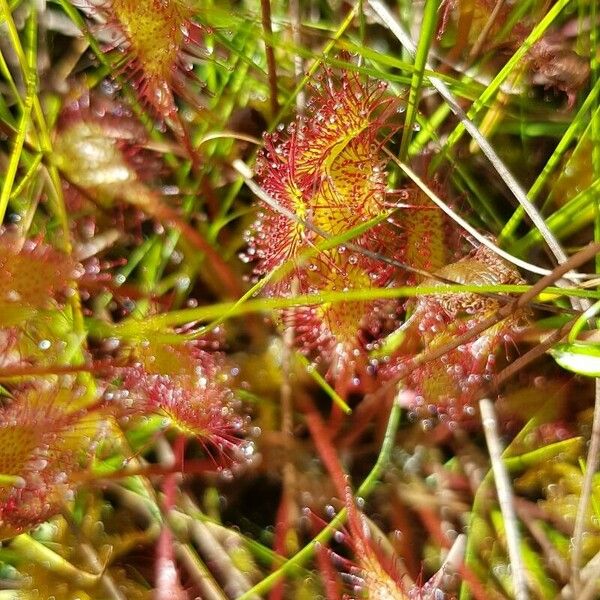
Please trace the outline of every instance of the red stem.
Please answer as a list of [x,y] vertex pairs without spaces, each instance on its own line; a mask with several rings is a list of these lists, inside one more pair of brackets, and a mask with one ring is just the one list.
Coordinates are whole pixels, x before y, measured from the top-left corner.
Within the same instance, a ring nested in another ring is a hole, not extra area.
[[[276,525],[273,551],[279,556],[287,556],[286,541],[286,537],[290,527],[290,521],[289,517],[290,511],[290,500],[284,488],[276,516]],[[269,600],[283,600],[284,596],[284,590],[285,578],[282,578],[272,589],[269,595]],[[277,563],[274,566],[275,570],[279,565]]]

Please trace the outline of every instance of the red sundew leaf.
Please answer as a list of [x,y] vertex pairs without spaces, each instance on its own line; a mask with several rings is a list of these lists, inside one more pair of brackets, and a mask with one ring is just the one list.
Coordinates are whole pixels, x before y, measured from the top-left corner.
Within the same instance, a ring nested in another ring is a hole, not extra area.
[[441,596],[449,600],[456,597],[446,593],[434,582],[435,577],[423,584],[413,583],[407,573],[402,558],[396,554],[380,532],[368,520],[365,515],[353,506],[348,506],[348,529],[344,533],[342,538],[352,552],[352,558],[348,559],[329,551],[330,558],[339,572],[347,590],[341,597],[345,600],[356,600],[365,598],[397,600],[417,600]]
[[[281,140],[278,133],[266,137],[264,149],[257,160],[257,175],[263,188],[283,206],[330,235],[337,235],[362,222],[369,220],[382,213],[386,178],[385,167],[377,137],[389,115],[390,99],[381,100],[382,88],[378,86],[375,91],[360,83],[356,76],[344,73],[339,87],[333,82],[331,73],[327,72],[323,92],[313,98],[311,106],[315,114],[311,119],[298,118],[288,129],[289,138]],[[249,238],[250,255],[258,259],[255,274],[263,275],[312,245],[319,235],[267,208],[259,217]]]
[[387,174],[377,152],[374,152],[372,143],[365,135],[361,135],[349,142],[339,152],[336,159],[329,167],[310,203],[313,224],[331,235],[336,235],[379,215],[382,211]]
[[[306,352],[315,351],[334,362],[334,370],[346,363],[359,363],[366,359],[365,348],[365,340],[369,337],[376,337],[380,332],[384,320],[396,322],[397,316],[393,303],[379,301],[357,302],[336,301],[291,309],[282,312],[285,326],[294,326],[295,342]],[[365,266],[365,262],[355,252],[334,250],[322,253],[311,261],[308,269],[299,273],[300,293],[313,293],[321,291],[341,292],[351,289],[366,289],[378,287]],[[278,287],[277,291],[286,293],[282,287]]]
[[[401,557],[397,555],[384,534],[360,510],[328,434],[326,426],[311,402],[302,402],[301,407],[306,417],[307,426],[316,445],[319,456],[330,475],[338,496],[344,497],[347,514],[347,529],[336,532],[335,539],[336,543],[345,543],[352,552],[352,559],[343,557],[330,550],[328,554],[350,591],[336,596],[348,600],[363,598],[384,598],[392,600],[405,600],[410,597],[415,599],[441,593],[434,581],[421,586],[412,583]],[[335,588],[337,579],[326,566],[324,572],[325,578],[335,585],[325,584],[328,591]]]
[[36,310],[50,307],[60,293],[66,292],[80,273],[79,265],[67,255],[45,244],[31,240],[19,241],[5,231],[0,234],[0,306],[0,326],[5,327],[22,323]]
[[[439,358],[423,364],[410,372],[405,382],[406,391],[403,396],[403,401],[415,417],[427,419],[437,418],[453,423],[473,421],[476,414],[475,404],[481,389],[491,378],[496,371],[496,360],[505,346],[506,340],[516,333],[524,317],[522,312],[502,321],[483,332],[479,337],[448,352]],[[384,376],[393,375],[410,359],[415,351],[428,351],[445,345],[491,315],[495,314],[501,305],[498,298],[472,293],[455,293],[425,296],[417,299],[403,345],[382,370]],[[461,284],[521,284],[523,280],[515,269],[485,247],[480,247],[470,256],[442,268],[436,274],[445,279]],[[437,280],[430,280],[425,285],[443,285]]]
[[332,71],[325,71],[307,108],[311,115],[311,119],[298,119],[295,133],[294,166],[294,176],[303,188],[309,188],[322,177],[323,173],[328,173],[348,145],[358,141],[369,148],[367,153],[363,150],[358,152],[359,159],[367,157],[366,164],[372,150],[371,145],[377,146],[376,138],[382,126],[388,119],[395,106],[393,99],[382,97],[386,87],[385,83],[363,84],[355,73],[342,72],[340,84],[335,83]]
[[167,347],[164,351],[173,353],[173,359],[148,352],[139,357],[144,361],[131,366],[117,369],[115,373],[122,381],[119,386],[125,393],[123,399],[125,415],[140,416],[154,414],[164,417],[165,425],[186,436],[197,439],[206,449],[215,448],[219,451],[230,451],[235,455],[245,451],[245,445],[240,436],[244,429],[244,420],[238,413],[238,408],[233,393],[229,388],[226,373],[214,355],[194,347],[188,349]]
[[59,512],[61,507],[73,494],[77,481],[77,474],[83,472],[92,454],[97,440],[104,432],[104,418],[92,412],[68,412],[68,401],[73,398],[72,390],[52,388],[44,390],[33,388],[20,393],[7,405],[0,408],[0,474],[4,483],[0,487],[0,538],[4,539],[24,532]]
[[183,91],[185,78],[189,76],[190,67],[186,58],[186,54],[196,54],[204,29],[192,20],[195,12],[193,6],[185,0],[105,0],[97,3],[86,0],[80,0],[77,4],[91,14],[96,14],[106,21],[105,29],[113,29],[114,46],[119,46],[126,54],[126,68],[141,98],[155,110],[158,115],[167,118],[177,113],[173,90]]
[[[249,249],[247,255],[249,259],[257,261],[253,272],[261,277],[288,260],[294,258],[305,249],[308,240],[314,239],[314,234],[307,232],[302,224],[292,222],[286,217],[279,213],[269,209],[259,211],[253,230],[246,234]],[[269,164],[263,160],[257,168],[257,173],[265,190],[284,208],[296,214],[300,219],[305,220],[307,215],[307,208],[302,191],[298,188],[291,175],[289,169],[282,167],[277,163]],[[284,152],[288,151],[289,144],[283,143]],[[273,147],[267,142],[265,147]]]
[[441,209],[434,205],[422,192],[414,190],[405,190],[402,194],[402,203],[405,207],[396,221],[402,232],[404,244],[403,261],[412,267],[431,272],[436,272],[448,263],[456,246],[456,235],[450,222]]
[[[442,268],[436,274],[445,279],[458,284],[497,285],[517,285],[525,282],[515,268],[486,247],[482,245],[470,256]],[[430,298],[429,302],[435,302],[441,307],[446,319],[453,320],[459,317],[465,317],[465,321],[461,323],[461,332],[468,328],[470,315],[477,319],[482,319],[495,313],[501,305],[498,299],[485,295],[472,293],[455,293],[457,294],[442,295]],[[444,285],[437,280],[431,285]]]
[[[385,210],[385,189],[387,178],[379,137],[394,108],[394,101],[383,96],[383,86],[362,83],[355,74],[342,73],[339,83],[335,81],[331,72],[327,71],[310,104],[310,118],[299,118],[288,128],[287,137],[277,133],[266,137],[264,149],[257,162],[257,175],[262,186],[274,199],[300,219],[312,223],[314,230],[269,208],[260,212],[252,231],[248,235],[248,258],[256,260],[255,275],[264,275],[287,261],[295,262],[299,255],[321,242],[320,230],[328,236],[336,236],[378,216]],[[364,362],[366,356],[362,348],[363,327],[376,331],[380,302],[349,303],[343,301],[284,311],[284,321],[296,329],[296,343],[306,352],[315,350],[332,360],[344,371],[349,363]],[[382,262],[341,246],[319,253],[306,264],[297,264],[289,275],[265,288],[269,295],[291,295],[295,286],[300,294],[373,288],[389,285],[398,274],[397,270]],[[401,238],[389,224],[380,224],[352,242],[372,252],[384,251],[391,258],[402,259]]]

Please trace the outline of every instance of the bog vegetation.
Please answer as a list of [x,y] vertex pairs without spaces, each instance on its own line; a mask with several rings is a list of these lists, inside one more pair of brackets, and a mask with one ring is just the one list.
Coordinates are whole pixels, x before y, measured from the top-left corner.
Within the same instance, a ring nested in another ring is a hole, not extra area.
[[208,0],[0,0],[0,600],[272,599],[591,599],[600,597],[600,405],[598,332],[600,248],[600,126],[598,48],[600,17],[595,0],[424,0],[419,2],[262,0],[216,3]]

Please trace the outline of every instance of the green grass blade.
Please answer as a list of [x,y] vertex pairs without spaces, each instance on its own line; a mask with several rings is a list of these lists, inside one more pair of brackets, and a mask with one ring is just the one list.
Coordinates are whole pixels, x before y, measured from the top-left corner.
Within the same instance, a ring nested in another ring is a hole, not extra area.
[[[567,129],[541,172],[532,185],[527,195],[530,201],[534,202],[546,184],[550,175],[558,165],[575,137],[580,134],[588,123],[588,116],[589,110],[593,107],[597,100],[600,93],[600,81],[597,81],[588,95],[574,118],[570,123]],[[513,236],[525,213],[524,208],[519,206],[504,227],[499,236],[499,243],[504,243]]]
[[423,19],[418,43],[416,51],[410,90],[402,136],[399,155],[401,160],[405,160],[408,150],[412,132],[416,117],[425,68],[427,63],[430,46],[433,39],[436,25],[439,5],[439,0],[426,0],[423,15]]

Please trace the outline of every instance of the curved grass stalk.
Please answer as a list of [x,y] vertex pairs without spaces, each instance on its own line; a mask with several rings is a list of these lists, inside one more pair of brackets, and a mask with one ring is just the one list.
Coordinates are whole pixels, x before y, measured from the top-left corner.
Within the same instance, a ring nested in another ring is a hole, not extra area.
[[[224,525],[219,522],[214,520],[199,508],[189,495],[183,493],[180,508],[172,511],[170,517],[170,523],[176,532],[181,531],[181,536],[188,530],[189,526],[192,521],[198,521],[204,524],[213,534],[217,531],[222,535],[226,529],[228,534],[236,538],[248,548],[250,552],[262,562],[268,564],[276,564],[280,566],[286,562],[286,558],[276,553],[269,547],[250,537],[246,537],[241,533],[227,529]],[[309,571],[305,571],[304,575],[309,575]]]
[[[388,83],[397,83],[406,86],[410,86],[411,80],[411,76],[403,74],[383,72],[376,67],[367,65],[364,61],[360,64],[353,63],[338,57],[334,56],[329,56],[322,60],[321,64],[358,74],[377,80],[385,79]],[[377,54],[373,52],[360,51],[359,47],[344,40],[340,40],[336,45],[341,50],[346,50],[362,57],[372,56],[375,62]],[[414,72],[414,67],[411,63],[387,57],[380,60],[378,62],[394,67],[400,70],[410,73]],[[298,53],[304,58],[314,57],[314,53],[304,48],[300,48],[290,45],[288,45],[290,52]],[[446,76],[441,76],[454,85],[461,85],[456,79]],[[425,69],[424,77],[435,74]]]
[[[229,319],[255,312],[268,312],[301,306],[315,306],[326,303],[347,302],[366,302],[376,300],[419,297],[425,295],[439,295],[463,293],[498,294],[517,294],[528,297],[528,302],[532,301],[538,294],[531,295],[532,286],[522,285],[425,285],[388,288],[356,289],[343,292],[333,291],[289,297],[252,298],[265,284],[264,278],[238,301],[220,303],[207,306],[170,311],[169,313],[146,318],[142,321],[132,319],[113,325],[97,320],[91,319],[87,321],[90,335],[96,337],[109,336],[128,338],[139,338],[193,322],[201,322],[212,321],[209,326],[194,334],[172,334],[172,342],[180,343],[201,337],[209,330]],[[546,287],[544,295],[550,300],[567,294],[574,297],[590,299],[600,298],[600,291],[590,290],[567,290],[555,287]],[[492,324],[498,321],[493,319]]]
[[[519,455],[504,458],[504,463],[509,473],[518,473],[543,462],[552,460],[562,456],[576,457],[580,455],[584,442],[583,437],[575,437],[553,443]],[[533,426],[529,424],[525,427],[529,429]]]
[[[266,283],[264,278],[254,286],[238,301],[221,303],[195,308],[183,309],[148,318],[143,321],[132,319],[116,325],[111,325],[101,321],[92,319],[87,321],[90,335],[97,337],[108,337],[139,338],[193,322],[213,321],[194,335],[161,333],[161,338],[170,343],[180,343],[201,337],[208,331],[230,318],[256,312],[278,310],[303,305],[315,305],[345,301],[361,302],[385,299],[408,298],[431,294],[437,295],[463,293],[500,294],[519,294],[524,296],[517,301],[519,308],[538,298],[543,301],[550,301],[566,295],[593,300],[600,298],[600,291],[581,289],[569,289],[554,287],[545,284],[532,286],[522,285],[475,285],[463,284],[425,285],[404,287],[369,289],[365,290],[357,289],[344,292],[330,292],[315,294],[309,294],[292,298],[264,298],[252,299]],[[487,320],[473,335],[500,321],[506,316],[498,315]],[[587,260],[592,253],[586,252]]]
[[[412,78],[412,74],[415,70],[414,64],[395,57],[386,55],[344,39],[337,44],[343,49],[353,54],[357,54],[364,58],[368,58],[371,62],[394,68],[394,69],[411,74],[410,77],[400,74],[384,72],[377,68],[364,65],[358,65],[337,59],[333,57],[326,60],[327,64],[364,74],[377,79],[385,79],[390,82],[403,83],[410,86]],[[462,93],[466,98],[475,99],[477,95],[471,91],[469,84],[478,84],[467,75],[460,79],[448,74],[439,73],[426,66],[423,72],[424,78],[437,77]],[[307,51],[293,47],[292,50],[307,53]],[[429,52],[433,55],[434,51],[432,48]]]
[[[487,237],[481,234],[464,219],[454,211],[435,194],[418,176],[409,166],[400,161],[390,152],[385,150],[388,155],[432,201],[436,205],[465,230],[482,244],[504,259],[530,272],[542,275],[547,275],[552,272],[522,260],[503,250],[490,241]],[[572,275],[578,276],[577,273]]]

